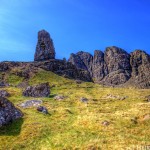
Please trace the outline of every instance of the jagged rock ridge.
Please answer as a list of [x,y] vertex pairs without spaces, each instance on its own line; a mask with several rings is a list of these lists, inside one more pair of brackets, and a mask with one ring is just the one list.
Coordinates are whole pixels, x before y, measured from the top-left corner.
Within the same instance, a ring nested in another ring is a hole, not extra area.
[[92,79],[96,82],[107,85],[121,85],[127,83],[131,85],[135,85],[136,87],[145,88],[150,88],[150,57],[146,52],[139,50],[135,50],[133,53],[129,54],[124,50],[115,46],[111,46],[113,47],[107,47],[103,54],[103,52],[99,50],[95,50],[94,55],[94,56],[86,52],[81,51],[76,54],[71,54],[69,60],[72,64],[73,64],[78,68],[83,69],[89,71],[90,74]]

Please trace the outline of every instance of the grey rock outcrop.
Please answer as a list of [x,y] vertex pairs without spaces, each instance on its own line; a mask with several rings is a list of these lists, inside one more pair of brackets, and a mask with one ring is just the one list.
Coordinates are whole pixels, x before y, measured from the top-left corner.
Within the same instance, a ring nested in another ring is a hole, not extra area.
[[104,53],[103,52],[99,50],[95,50],[94,52],[93,63],[92,65],[93,79],[96,83],[97,82],[101,81],[108,73],[107,67],[105,62],[104,59]]
[[69,62],[70,62],[74,65],[79,69],[87,70],[90,74],[92,77],[92,66],[93,56],[90,54],[86,52],[81,51],[76,54],[71,54],[70,59],[69,57]]
[[134,84],[138,87],[143,88],[147,87],[150,88],[150,56],[145,52],[141,50],[135,50],[135,51],[131,53],[130,64],[131,62],[132,72],[132,76],[131,81],[135,83]]
[[91,75],[92,77],[92,67],[93,57],[90,53],[81,51],[76,54],[76,55],[80,57],[81,60],[84,64]]
[[81,59],[77,54],[73,54],[73,52],[70,56],[70,57],[68,61],[74,65],[79,69],[87,70],[87,68],[84,63]]
[[102,51],[96,50],[94,53],[94,57],[90,54],[86,52],[83,52],[81,51],[76,54],[71,55],[69,61],[70,62],[76,66],[76,67],[89,72],[91,76],[92,79],[96,82],[102,83],[108,85],[117,85],[122,84],[129,80],[131,76],[131,69],[130,60],[130,56],[127,52],[120,48],[113,46],[111,47],[107,47],[104,54]]
[[0,97],[7,97],[11,95],[5,90],[0,90]]
[[49,83],[42,83],[42,84],[34,86],[28,86],[25,90],[24,92],[23,90],[23,96],[30,97],[48,97],[50,94],[50,88]]
[[131,71],[130,60],[130,56],[127,52],[120,48],[113,46],[111,47],[107,47],[105,51],[104,58],[105,62],[107,66],[108,74],[104,79],[104,83],[107,84],[112,84],[117,85],[122,84],[129,80],[129,79],[131,76]]
[[50,35],[47,31],[43,30],[42,30],[38,32],[38,40],[36,48],[36,50],[34,58],[35,61],[40,61],[52,59],[55,59],[55,49],[53,44],[53,40],[51,39]]
[[8,87],[10,85],[4,81],[1,81],[0,83],[0,87]]
[[5,98],[0,97],[0,127],[4,125],[6,125],[13,121],[22,117],[23,117],[23,114],[19,109],[15,108],[15,106],[9,101]]

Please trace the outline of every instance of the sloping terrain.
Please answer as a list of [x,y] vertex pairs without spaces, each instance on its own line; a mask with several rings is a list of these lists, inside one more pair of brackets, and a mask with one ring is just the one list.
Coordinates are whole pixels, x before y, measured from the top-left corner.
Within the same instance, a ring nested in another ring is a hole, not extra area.
[[[29,79],[25,79],[15,74],[17,70],[13,69],[4,73],[0,73],[1,78],[11,84],[9,87],[1,88],[2,89],[6,89],[11,95],[8,99],[16,105],[24,114],[23,119],[18,120],[7,126],[0,128],[0,150],[18,150],[22,149],[29,150],[70,150],[74,149],[93,150],[99,149],[106,150],[112,150],[125,149],[140,146],[146,146],[150,145],[150,130],[149,126],[150,122],[150,102],[146,101],[146,96],[150,95],[150,89],[136,89],[131,87],[125,88],[112,88],[104,87],[100,85],[88,82],[82,82],[81,84],[77,84],[75,80],[66,79],[51,72],[40,69],[36,70],[33,74],[31,74]],[[23,97],[22,94],[23,89],[16,85],[22,82],[28,82],[29,85],[35,85],[40,83],[49,82],[51,89],[51,93],[49,98],[41,98]],[[28,108],[24,109],[17,106],[19,104],[27,100],[32,100],[34,99],[43,100],[43,106],[47,107],[49,114],[45,115],[39,112],[34,108]],[[54,99],[54,95],[61,95],[65,96],[65,99],[60,101]],[[88,103],[80,101],[81,97],[84,97],[88,99]]]

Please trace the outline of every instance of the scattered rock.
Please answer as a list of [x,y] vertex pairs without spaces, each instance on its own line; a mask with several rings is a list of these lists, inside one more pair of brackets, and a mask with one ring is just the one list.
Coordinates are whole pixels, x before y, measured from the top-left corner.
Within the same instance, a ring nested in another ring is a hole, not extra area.
[[3,81],[0,82],[0,87],[8,87],[9,85],[9,84]]
[[52,83],[51,88],[56,87],[56,86],[57,85],[53,84]]
[[47,31],[43,30],[42,30],[38,32],[38,40],[37,44],[36,49],[34,60],[37,61],[42,61],[51,59],[55,59],[55,49],[53,44],[53,40],[51,39],[50,35]]
[[147,102],[150,102],[150,95],[149,95],[145,97]]
[[105,121],[102,122],[103,127],[104,126],[106,126],[110,125],[110,122],[109,122],[105,120]]
[[22,117],[23,117],[23,114],[19,109],[15,108],[15,107],[10,101],[5,98],[0,97],[0,127],[4,125],[6,125],[13,121]]
[[49,97],[50,95],[50,88],[49,83],[42,83],[42,84],[34,86],[28,86],[23,93],[23,96],[32,97]]
[[107,94],[108,95],[104,98],[111,99],[116,99],[120,100],[124,100],[129,96],[121,96],[117,95]]
[[28,82],[22,82],[18,84],[17,87],[20,88],[26,88],[30,85],[29,84]]
[[142,121],[146,121],[150,120],[150,114],[147,114],[143,116]]
[[0,90],[0,97],[7,97],[11,95],[5,90]]
[[87,98],[83,97],[79,99],[81,100],[80,101],[84,103],[88,103],[89,100]]
[[139,123],[138,122],[138,118],[137,117],[133,117],[132,119],[131,117],[131,122],[135,124]]
[[76,84],[81,84],[83,82],[80,80],[75,80]]
[[19,106],[23,108],[36,107],[40,106],[43,102],[42,100],[28,100],[18,105]]
[[47,108],[43,106],[39,106],[38,108],[37,106],[37,111],[41,112],[45,114],[48,114],[48,112]]
[[30,77],[30,69],[26,69],[26,68],[23,70],[17,71],[15,74],[20,77],[23,77],[25,79],[29,79]]
[[56,95],[54,98],[54,99],[59,101],[64,100],[65,97],[62,95]]

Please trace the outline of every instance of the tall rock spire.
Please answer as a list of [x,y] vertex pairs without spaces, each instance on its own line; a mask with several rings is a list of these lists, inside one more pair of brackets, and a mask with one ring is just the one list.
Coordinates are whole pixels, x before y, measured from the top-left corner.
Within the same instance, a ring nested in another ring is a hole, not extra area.
[[34,61],[42,61],[51,59],[55,59],[55,49],[53,44],[53,40],[51,39],[50,35],[47,31],[43,30],[42,30],[38,32],[38,41],[36,46],[36,50],[34,58]]

